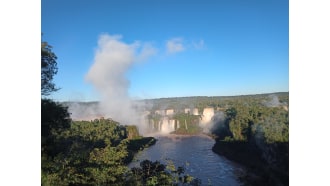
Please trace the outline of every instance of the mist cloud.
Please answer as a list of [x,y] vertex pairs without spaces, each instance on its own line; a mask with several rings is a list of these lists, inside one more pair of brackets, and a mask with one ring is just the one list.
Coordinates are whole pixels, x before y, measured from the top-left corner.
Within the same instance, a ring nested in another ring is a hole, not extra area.
[[118,35],[112,35],[104,34],[99,37],[98,44],[95,54],[94,61],[85,78],[87,82],[91,83],[100,95],[101,98],[98,111],[99,109],[100,114],[107,118],[111,118],[123,124],[132,124],[139,125],[141,115],[133,108],[134,104],[131,100],[128,94],[128,90],[130,82],[126,77],[127,72],[135,62],[147,59],[149,57],[155,54],[156,50],[149,44],[144,44],[140,42],[135,42],[131,44],[128,44],[121,41],[122,36]]
[[[79,104],[70,106],[70,111],[75,120],[90,119],[100,118],[101,117],[110,118],[121,123],[121,124],[138,125],[141,134],[147,126],[144,122],[142,109],[138,110],[135,108],[146,108],[147,105],[141,102],[137,103],[138,102],[133,102],[128,93],[130,82],[126,77],[127,73],[134,64],[138,62],[144,61],[157,54],[158,50],[154,47],[152,43],[148,43],[140,41],[135,41],[131,43],[126,43],[122,41],[122,35],[114,35],[102,34],[98,40],[98,45],[96,49],[93,62],[88,72],[85,77],[86,81],[91,84],[100,96],[100,102],[95,105],[83,107]],[[170,39],[166,43],[166,47],[167,53],[174,53],[181,52],[188,49],[196,49],[204,47],[204,40],[200,40],[199,42],[193,42],[184,46],[184,42],[183,38],[178,37]]]
[[282,105],[279,100],[277,96],[272,94],[273,95],[269,95],[268,97],[268,101],[264,101],[264,102],[263,104],[267,107],[277,107],[282,106]]

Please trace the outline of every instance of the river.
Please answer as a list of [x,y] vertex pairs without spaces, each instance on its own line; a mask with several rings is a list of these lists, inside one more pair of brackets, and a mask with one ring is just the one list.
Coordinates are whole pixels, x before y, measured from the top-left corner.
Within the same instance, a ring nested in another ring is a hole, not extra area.
[[214,153],[211,149],[215,142],[212,138],[203,135],[197,136],[190,136],[169,135],[165,136],[156,136],[157,141],[156,144],[138,153],[132,163],[129,164],[129,167],[139,166],[140,161],[147,159],[153,161],[157,160],[166,165],[169,160],[173,162],[176,166],[184,166],[186,169],[186,173],[196,178],[201,179],[203,185],[220,185],[231,186],[244,185],[238,181],[238,176],[244,173],[244,168],[237,164],[228,160],[224,157]]

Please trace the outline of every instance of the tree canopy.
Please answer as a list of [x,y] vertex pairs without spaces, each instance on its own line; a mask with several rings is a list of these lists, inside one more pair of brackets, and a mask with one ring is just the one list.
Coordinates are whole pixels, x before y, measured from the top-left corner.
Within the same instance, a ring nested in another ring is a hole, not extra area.
[[57,57],[52,51],[52,46],[51,46],[46,42],[41,42],[41,95],[43,96],[47,96],[51,94],[53,92],[57,91],[58,89],[55,85],[52,80],[53,80],[54,75],[56,75],[58,70],[57,65]]

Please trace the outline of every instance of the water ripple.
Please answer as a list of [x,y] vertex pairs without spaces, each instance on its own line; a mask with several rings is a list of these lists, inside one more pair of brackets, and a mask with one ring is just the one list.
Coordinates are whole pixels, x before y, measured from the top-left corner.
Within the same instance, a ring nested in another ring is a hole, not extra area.
[[[236,186],[241,184],[238,180],[236,172],[242,172],[244,169],[238,165],[233,163],[225,158],[214,153],[211,149],[214,144],[214,140],[210,138],[200,136],[182,137],[174,136],[169,137],[159,137],[157,143],[137,155],[136,158],[141,161],[147,159],[154,161],[158,160],[165,164],[171,160],[177,166],[185,166],[187,173],[197,178],[201,179],[203,185],[221,185]],[[139,166],[139,162],[134,162],[130,163],[129,167]]]

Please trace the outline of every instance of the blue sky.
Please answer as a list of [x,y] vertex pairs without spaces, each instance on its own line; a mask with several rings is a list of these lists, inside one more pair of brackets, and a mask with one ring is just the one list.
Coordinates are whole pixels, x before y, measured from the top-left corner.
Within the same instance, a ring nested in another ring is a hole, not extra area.
[[53,52],[57,55],[59,72],[55,77],[54,82],[62,89],[52,94],[51,98],[61,101],[76,100],[82,101],[99,100],[98,94],[93,85],[86,80],[86,75],[95,61],[95,53],[98,47],[98,41],[101,35],[121,35],[120,42],[130,45],[136,43],[149,46],[153,53],[143,60],[134,62],[124,73],[129,82],[128,93],[130,97],[140,99],[167,97],[196,96],[221,96],[264,93],[289,91],[289,5],[287,0],[223,0],[215,1],[207,0],[177,1],[144,0],[140,1],[72,0],[41,0],[41,29],[43,33],[42,40],[46,41],[53,46]]

